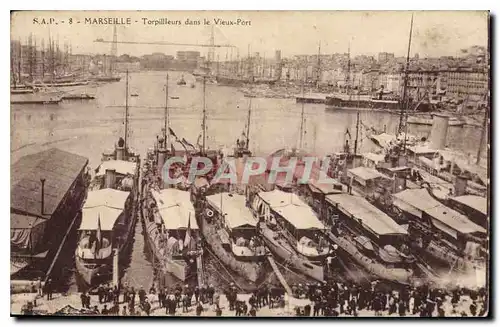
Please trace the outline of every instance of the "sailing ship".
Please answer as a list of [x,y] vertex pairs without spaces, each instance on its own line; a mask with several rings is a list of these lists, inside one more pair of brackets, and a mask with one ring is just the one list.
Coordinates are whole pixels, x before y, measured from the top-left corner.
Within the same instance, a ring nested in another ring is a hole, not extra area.
[[75,253],[77,270],[79,274],[87,284],[92,285],[108,278],[113,274],[114,283],[118,285],[119,267],[119,262],[126,257],[125,252],[131,241],[136,220],[136,213],[138,208],[140,156],[129,149],[127,141],[128,137],[128,71],[127,74],[125,114],[125,137],[119,139],[113,151],[103,153],[100,166],[96,170],[96,174],[90,185],[87,198],[83,206],[81,223],[79,229],[79,240]]
[[295,194],[276,189],[272,191],[251,193],[249,198],[254,215],[258,218],[258,230],[266,245],[274,255],[278,257],[294,270],[315,280],[321,282],[325,280],[324,265],[326,259],[333,251],[324,233],[326,229],[311,208]]

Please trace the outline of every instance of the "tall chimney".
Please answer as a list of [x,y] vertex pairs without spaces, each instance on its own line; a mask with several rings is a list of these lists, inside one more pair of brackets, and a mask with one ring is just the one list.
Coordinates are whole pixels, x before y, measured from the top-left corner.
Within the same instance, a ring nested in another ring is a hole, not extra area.
[[433,123],[430,138],[429,148],[435,150],[442,150],[445,146],[447,134],[448,125],[449,117],[444,115],[435,114],[433,117]]
[[106,169],[105,174],[105,183],[104,187],[107,188],[113,188],[113,187],[115,183],[115,169]]
[[40,179],[41,183],[41,215],[44,215],[44,190],[45,178],[42,178]]

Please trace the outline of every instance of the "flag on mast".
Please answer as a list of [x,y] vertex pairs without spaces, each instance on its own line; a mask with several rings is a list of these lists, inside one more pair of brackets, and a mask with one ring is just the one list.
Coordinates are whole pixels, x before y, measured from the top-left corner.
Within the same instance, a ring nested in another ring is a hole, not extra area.
[[97,243],[96,250],[99,250],[101,248],[102,242],[102,233],[101,229],[100,214],[98,214],[97,228],[96,235],[97,239]]
[[345,134],[346,135],[350,138],[348,139],[351,139],[351,135],[349,130],[347,127]]
[[191,227],[190,225],[191,213],[189,213],[188,224],[186,233],[185,237],[184,244],[186,248],[190,247],[190,243],[192,238],[191,237]]

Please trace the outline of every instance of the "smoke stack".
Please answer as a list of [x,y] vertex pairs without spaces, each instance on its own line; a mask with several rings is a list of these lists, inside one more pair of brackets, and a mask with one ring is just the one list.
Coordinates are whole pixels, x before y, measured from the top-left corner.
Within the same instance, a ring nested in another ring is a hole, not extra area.
[[461,196],[466,194],[467,182],[468,180],[466,176],[462,175],[457,175],[455,181],[455,196]]
[[41,215],[44,215],[44,189],[45,179],[43,178],[40,179],[41,183]]
[[115,183],[115,169],[106,169],[105,174],[105,188],[113,188],[113,187]]
[[442,150],[445,146],[447,134],[448,125],[449,117],[444,115],[435,114],[433,117],[433,123],[431,132],[430,137],[430,141],[429,145],[430,149],[437,150]]

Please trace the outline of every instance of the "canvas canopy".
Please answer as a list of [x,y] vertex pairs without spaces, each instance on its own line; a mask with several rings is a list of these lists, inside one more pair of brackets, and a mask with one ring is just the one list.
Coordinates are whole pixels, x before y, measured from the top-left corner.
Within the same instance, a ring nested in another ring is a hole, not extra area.
[[196,221],[194,207],[190,199],[190,192],[172,188],[168,188],[160,191],[160,192],[155,191],[151,192],[154,198],[166,229],[174,230],[179,229],[187,229],[188,225],[192,229],[197,229],[199,228]]
[[271,209],[293,225],[297,229],[325,229],[325,227],[317,217],[313,210],[296,195],[296,194],[284,192],[280,190],[275,190],[268,192],[263,192],[259,193],[260,198],[269,205]]
[[358,168],[349,169],[348,172],[348,176],[351,176],[361,181],[366,181],[378,178],[386,178],[387,180],[387,177],[376,170],[374,169],[363,167],[356,167]]
[[393,195],[393,204],[402,210],[410,213],[422,219],[424,212],[433,219],[432,221],[435,226],[448,234],[456,238],[457,237],[457,233],[466,234],[477,232],[486,232],[486,230],[471,221],[465,216],[456,211],[449,208],[432,198],[426,189],[409,189]]
[[397,207],[406,212],[408,212],[417,217],[422,218],[422,215],[425,210],[441,205],[441,203],[434,199],[429,193],[426,189],[408,189],[398,193],[393,194],[393,204]]
[[129,192],[112,189],[100,189],[102,190],[90,191],[84,204],[82,211],[82,220],[79,229],[82,230],[97,230],[99,223],[101,230],[106,231],[112,230],[116,221],[124,211],[126,202],[130,194]]
[[112,169],[113,171],[114,169],[117,174],[126,175],[133,175],[135,174],[137,165],[136,162],[125,161],[121,160],[108,160],[110,161],[105,161],[99,166],[97,171],[96,176],[101,176],[105,175],[106,170]]
[[378,235],[406,235],[407,231],[399,225],[386,214],[374,206],[365,199],[361,197],[355,196],[348,194],[339,194],[337,195],[331,195],[327,196],[327,201],[333,205],[338,207],[341,211],[349,217],[356,219],[361,222],[362,225],[367,227],[374,233]]
[[484,197],[477,196],[473,195],[466,195],[462,196],[454,197],[451,200],[464,205],[473,209],[477,211],[486,216],[487,214],[487,199]]
[[212,207],[225,217],[223,218],[230,229],[246,226],[256,227],[257,221],[249,210],[246,205],[246,199],[244,195],[225,193],[212,195],[207,197],[207,200]]
[[11,213],[11,225],[10,229],[11,241],[11,246],[14,248],[21,249],[25,250],[30,248],[34,249],[42,242],[45,231],[45,228],[47,220],[39,217],[29,216],[19,214]]

